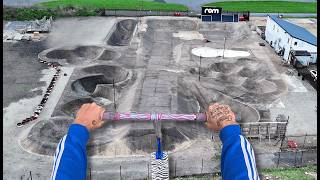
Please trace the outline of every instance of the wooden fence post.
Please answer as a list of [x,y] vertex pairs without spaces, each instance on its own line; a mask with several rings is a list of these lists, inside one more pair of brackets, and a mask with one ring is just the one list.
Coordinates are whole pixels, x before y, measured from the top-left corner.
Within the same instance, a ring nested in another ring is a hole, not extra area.
[[277,169],[279,167],[280,157],[280,152],[278,152],[278,158],[277,165]]
[[32,172],[30,171],[29,170],[30,178],[32,180]]
[[203,157],[202,159],[201,170],[201,175],[203,171]]

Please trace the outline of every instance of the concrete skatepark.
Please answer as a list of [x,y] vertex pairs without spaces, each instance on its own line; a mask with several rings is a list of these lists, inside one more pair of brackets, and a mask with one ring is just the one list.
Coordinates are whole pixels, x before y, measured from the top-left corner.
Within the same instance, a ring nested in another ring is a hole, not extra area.
[[[40,168],[33,167],[33,172],[39,172],[39,178],[49,178],[52,158],[57,144],[74,118],[77,110],[83,103],[95,102],[110,111],[129,112],[195,113],[203,112],[209,103],[218,102],[230,105],[232,110],[237,114],[240,123],[257,122],[262,118],[259,110],[274,106],[274,102],[285,96],[292,87],[283,77],[283,72],[278,70],[274,62],[275,55],[268,53],[269,49],[258,46],[259,38],[245,22],[237,23],[205,23],[196,18],[144,17],[142,18],[100,18],[66,19],[58,20],[53,23],[53,30],[43,42],[38,53],[34,53],[34,58],[51,62],[57,62],[62,65],[62,72],[68,75],[59,79],[48,104],[37,122],[32,122],[18,130],[11,130],[6,133],[15,135],[5,141],[18,142],[6,149],[8,155],[21,154],[10,160],[6,170],[21,157],[25,164],[39,163]],[[117,179],[120,164],[125,170],[124,179],[143,179],[148,177],[148,164],[150,153],[155,150],[155,133],[151,122],[109,122],[100,129],[92,133],[88,145],[89,167],[97,179]],[[201,173],[209,173],[219,169],[219,159],[215,158],[219,150],[211,138],[219,139],[200,122],[161,122],[164,149],[169,152],[170,165],[177,167],[179,162],[179,169],[170,169],[170,173],[179,176],[199,173],[199,159],[205,159],[205,168],[201,169]],[[192,53],[193,49],[206,47],[214,49],[223,49],[225,36],[226,38],[226,50],[249,52],[247,57],[201,57],[201,65],[200,69],[200,57]],[[22,165],[18,168],[8,171],[7,177],[19,178],[26,169]],[[20,103],[9,106],[5,117],[9,119],[19,108],[23,109]],[[61,31],[68,22],[79,27],[74,35],[71,30]],[[90,32],[86,32],[83,23],[100,24]],[[22,118],[32,111],[32,104],[17,116]],[[31,100],[26,99],[26,102],[31,104],[38,99],[40,94]],[[45,77],[50,78],[50,69],[46,69]],[[276,114],[272,114],[268,121],[274,121]],[[13,124],[6,125],[14,129]],[[204,42],[204,37],[211,42]],[[177,38],[174,34],[181,34]]]

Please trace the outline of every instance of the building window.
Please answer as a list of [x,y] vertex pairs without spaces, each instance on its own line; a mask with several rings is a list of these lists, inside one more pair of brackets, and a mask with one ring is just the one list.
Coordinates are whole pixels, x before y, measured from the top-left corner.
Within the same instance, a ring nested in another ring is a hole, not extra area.
[[294,42],[295,47],[297,44],[297,42]]

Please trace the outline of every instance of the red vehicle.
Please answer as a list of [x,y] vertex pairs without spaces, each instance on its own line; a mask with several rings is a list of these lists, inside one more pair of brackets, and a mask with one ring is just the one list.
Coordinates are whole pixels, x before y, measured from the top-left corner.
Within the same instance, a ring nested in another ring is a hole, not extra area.
[[175,11],[174,16],[181,16],[181,13],[177,12],[176,13]]
[[297,143],[293,140],[288,140],[287,143],[289,148],[294,149],[296,149],[298,147]]

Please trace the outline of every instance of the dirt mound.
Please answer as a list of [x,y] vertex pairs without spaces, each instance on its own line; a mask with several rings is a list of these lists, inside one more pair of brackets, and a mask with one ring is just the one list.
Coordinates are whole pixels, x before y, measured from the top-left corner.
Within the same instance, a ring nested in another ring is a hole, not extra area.
[[148,28],[152,28],[155,30],[165,30],[169,31],[184,30],[184,31],[191,30],[196,30],[197,26],[197,24],[195,21],[189,20],[173,20],[175,19],[167,20],[161,20],[158,19],[154,20],[147,20]]
[[120,57],[120,53],[114,52],[116,51],[108,50],[104,50],[104,51],[98,59],[99,60],[111,60],[116,59]]
[[117,23],[116,28],[108,40],[107,44],[114,46],[124,46],[128,45],[131,40],[132,37],[137,23],[137,21],[132,19],[126,19],[128,20],[123,20]]
[[[129,148],[134,151],[142,151],[148,153],[154,152],[157,147],[156,146],[156,139],[155,130],[153,129],[133,129],[135,130],[130,130],[126,137]],[[178,127],[166,127],[168,128],[163,128],[161,129],[162,135],[162,147],[164,151],[170,151],[174,150],[176,144],[182,143],[183,142],[187,140],[186,136],[180,132],[177,128]]]
[[210,67],[213,71],[225,73],[229,73],[234,71],[236,69],[237,65],[235,63],[231,63],[222,62],[218,63],[215,63],[210,66]]
[[223,83],[227,85],[232,85],[236,86],[242,84],[246,79],[246,78],[239,76],[237,76],[237,74],[230,75],[226,75],[222,73],[220,73],[215,79],[215,81]]
[[187,91],[185,91],[185,87],[181,85],[182,86],[178,86],[177,101],[177,113],[187,114],[190,113],[196,113],[200,111],[200,107],[199,103],[196,98],[191,92]]
[[256,76],[256,71],[251,69],[247,67],[242,68],[239,72],[239,75],[245,77],[251,78],[255,76]]
[[62,111],[64,115],[68,116],[75,117],[76,114],[79,109],[80,109],[81,105],[85,104],[86,103],[90,103],[94,102],[99,105],[107,109],[112,109],[112,102],[107,99],[99,97],[100,98],[94,98],[88,97],[90,98],[81,98],[70,101],[66,103],[61,106],[61,111]]
[[77,110],[79,110],[82,104],[95,102],[91,99],[93,98],[82,98],[80,99],[73,100],[62,105],[61,108],[62,112],[66,114],[68,116],[75,117]]
[[67,132],[69,126],[73,121],[73,119],[66,117],[61,117],[59,118],[55,118],[51,120],[46,120],[40,121],[32,127],[27,137],[21,140],[21,145],[25,148],[32,152],[45,155],[49,155],[51,156],[53,155],[60,140]]
[[252,92],[258,94],[263,94],[263,90],[259,83],[259,82],[248,79],[247,80],[246,79],[242,85],[242,87],[244,87],[248,92]]
[[[118,156],[145,155],[155,151],[156,147],[156,138],[152,123],[144,122],[108,122],[102,127],[92,132],[87,146],[87,152],[89,156],[93,155]],[[53,155],[60,140],[67,132],[70,125],[73,121],[73,118],[63,117],[56,117],[49,120],[40,121],[34,125],[28,135],[21,140],[21,145],[26,149],[34,153],[45,155]],[[174,152],[180,144],[191,139],[195,139],[200,136],[209,133],[203,127],[203,125],[198,123],[181,123],[184,125],[178,126],[172,122],[163,122],[161,127],[163,146],[163,150]]]
[[[210,68],[205,68],[201,67],[200,70],[200,75],[203,77],[209,77],[211,75],[211,71]],[[192,74],[197,75],[199,75],[199,68],[190,68],[189,72]]]

